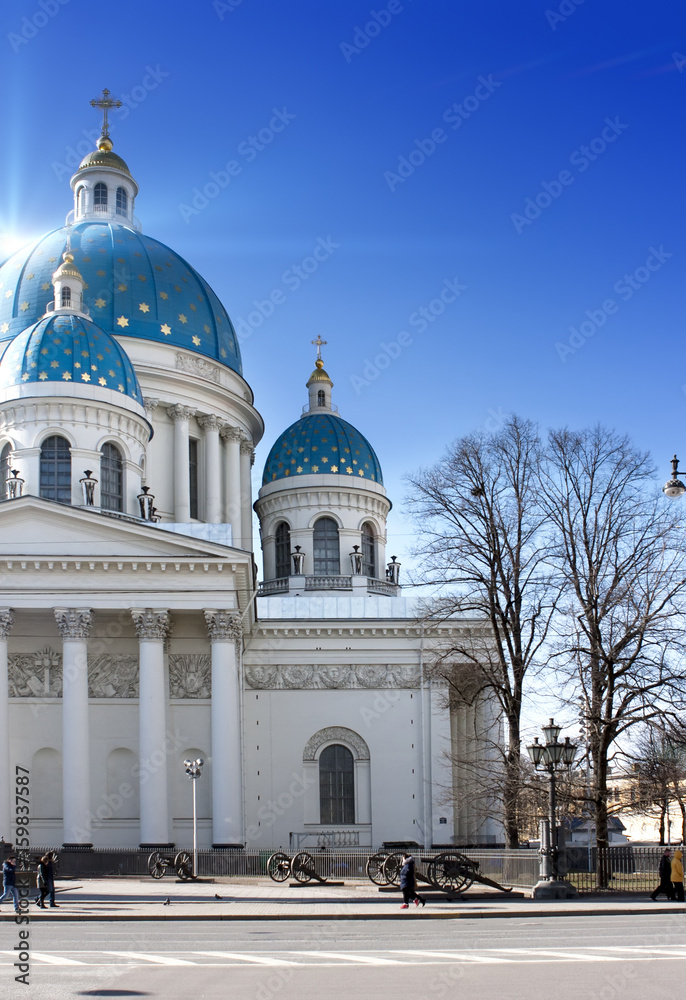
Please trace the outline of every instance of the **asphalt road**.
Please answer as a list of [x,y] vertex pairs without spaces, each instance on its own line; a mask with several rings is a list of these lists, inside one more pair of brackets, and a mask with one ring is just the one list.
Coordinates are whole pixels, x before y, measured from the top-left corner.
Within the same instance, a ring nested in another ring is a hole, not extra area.
[[681,911],[673,915],[474,920],[390,922],[368,920],[290,921],[213,923],[177,922],[31,924],[30,931],[31,960],[28,987],[14,982],[13,954],[19,928],[4,923],[0,943],[0,996],[49,1000],[86,996],[157,997],[167,1000],[324,1000],[343,997],[435,1000],[472,996],[485,1000],[607,1000],[682,999],[686,964],[686,915]]

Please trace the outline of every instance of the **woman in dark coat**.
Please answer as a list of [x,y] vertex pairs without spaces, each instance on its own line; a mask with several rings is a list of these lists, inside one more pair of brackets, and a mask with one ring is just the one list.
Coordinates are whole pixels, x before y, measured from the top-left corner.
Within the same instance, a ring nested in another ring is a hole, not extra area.
[[402,867],[400,873],[400,887],[403,893],[403,902],[400,908],[408,908],[410,900],[414,900],[416,906],[425,905],[425,900],[418,895],[416,891],[416,884],[415,861],[411,855],[403,855],[402,860]]
[[50,907],[56,907],[55,896],[53,861],[51,854],[47,854],[41,858],[38,865],[37,880],[37,885],[40,891],[40,895],[36,902],[39,907],[45,908],[45,899],[49,897],[49,903]]

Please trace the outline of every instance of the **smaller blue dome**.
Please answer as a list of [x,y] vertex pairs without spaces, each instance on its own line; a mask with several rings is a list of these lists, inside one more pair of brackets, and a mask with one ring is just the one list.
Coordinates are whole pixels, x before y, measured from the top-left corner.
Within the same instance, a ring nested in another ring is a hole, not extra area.
[[370,443],[356,428],[335,414],[327,413],[307,413],[293,424],[281,435],[272,448],[266,462],[263,477],[263,486],[280,479],[315,474],[332,474],[356,479],[366,479],[383,485],[380,463]]
[[124,350],[111,335],[89,320],[74,314],[60,313],[46,316],[17,335],[7,347],[0,362],[0,389],[27,383],[50,382],[88,384],[105,388],[126,395],[144,406],[141,389],[131,361]]

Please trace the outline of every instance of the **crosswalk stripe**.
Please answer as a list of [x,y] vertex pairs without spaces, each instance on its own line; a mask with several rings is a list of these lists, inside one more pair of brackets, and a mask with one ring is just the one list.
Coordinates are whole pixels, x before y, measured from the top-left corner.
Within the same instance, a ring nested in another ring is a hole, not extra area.
[[623,957],[610,955],[591,954],[587,952],[578,952],[565,949],[510,949],[505,948],[496,950],[501,953],[508,953],[514,955],[526,955],[535,958],[559,958],[565,960],[572,961],[579,960],[592,962],[597,961],[601,962],[606,961],[622,961]]
[[31,959],[35,959],[50,965],[61,966],[82,966],[88,964],[84,962],[72,959],[61,956],[48,954],[47,953],[31,951],[30,954]]
[[361,955],[358,953],[345,953],[314,951],[301,951],[299,952],[289,952],[289,954],[298,954],[346,961],[357,962],[361,964],[380,965],[401,965],[402,963],[396,960]]
[[106,954],[133,959],[134,960],[150,962],[154,964],[177,966],[193,966],[198,964],[192,961],[184,960],[169,956],[164,956],[146,953],[126,951],[108,951],[102,953]]
[[299,963],[283,959],[273,958],[266,956],[251,954],[226,952],[224,951],[196,951],[191,953],[194,955],[223,958],[248,962],[266,966],[297,966]]
[[458,952],[450,951],[440,952],[436,951],[414,950],[405,949],[393,953],[403,954],[411,956],[424,956],[441,959],[445,961],[464,962],[469,962],[485,964],[493,964],[506,963],[510,960],[492,955],[477,954],[470,952]]

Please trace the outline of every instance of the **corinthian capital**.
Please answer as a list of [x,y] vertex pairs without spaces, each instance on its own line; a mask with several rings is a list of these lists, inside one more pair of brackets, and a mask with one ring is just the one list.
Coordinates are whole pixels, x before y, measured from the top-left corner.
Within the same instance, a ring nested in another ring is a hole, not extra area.
[[216,415],[212,414],[198,416],[198,424],[206,430],[215,431],[219,431],[222,426],[222,423]]
[[63,639],[80,639],[84,640],[89,638],[92,622],[92,611],[89,609],[55,608],[54,612],[60,634]]
[[0,608],[0,638],[7,639],[9,635],[15,620],[14,611],[10,608]]
[[132,616],[138,639],[149,639],[161,641],[165,641],[170,630],[170,617],[168,611],[164,610],[147,608],[143,609],[131,609]]
[[182,420],[187,421],[195,414],[196,410],[181,404],[176,404],[167,408],[167,413],[173,421],[177,421]]
[[241,444],[240,449],[242,454],[245,455],[250,456],[251,464],[252,465],[254,461],[254,449],[252,441],[244,439]]
[[235,612],[211,609],[206,609],[204,613],[209,636],[211,642],[232,641],[239,643],[242,637],[242,628],[240,618]]
[[224,439],[235,442],[240,442],[242,439],[242,433],[239,428],[232,426],[224,426],[221,431],[221,435]]
[[146,413],[150,416],[158,406],[160,402],[159,399],[150,397],[144,397],[144,402]]

